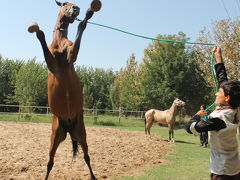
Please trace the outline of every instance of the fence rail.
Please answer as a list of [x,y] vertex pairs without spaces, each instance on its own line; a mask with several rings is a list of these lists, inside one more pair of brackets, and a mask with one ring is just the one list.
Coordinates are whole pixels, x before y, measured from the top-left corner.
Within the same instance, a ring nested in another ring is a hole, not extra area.
[[[116,110],[96,109],[90,109],[84,108],[84,117],[92,118],[95,122],[100,116],[104,115],[105,118],[110,118],[114,117],[118,119],[119,121],[119,123],[122,118],[132,118],[140,120],[144,119],[144,117],[145,111],[131,111],[119,109],[120,110]],[[18,116],[18,121],[20,117],[23,116],[26,118],[31,115],[51,115],[51,111],[49,107],[45,106],[32,106],[14,105],[10,105],[0,104],[0,114],[17,114]]]

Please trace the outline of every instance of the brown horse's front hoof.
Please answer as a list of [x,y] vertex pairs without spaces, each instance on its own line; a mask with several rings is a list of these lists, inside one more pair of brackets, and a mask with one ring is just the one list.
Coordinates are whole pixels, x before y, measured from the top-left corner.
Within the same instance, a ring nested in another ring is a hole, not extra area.
[[91,180],[97,180],[94,175],[93,177],[92,175]]
[[36,22],[32,22],[29,26],[28,28],[28,32],[32,33],[36,32],[40,30],[38,24]]
[[100,10],[102,5],[102,4],[100,0],[93,0],[90,6],[90,9],[94,12],[96,12]]

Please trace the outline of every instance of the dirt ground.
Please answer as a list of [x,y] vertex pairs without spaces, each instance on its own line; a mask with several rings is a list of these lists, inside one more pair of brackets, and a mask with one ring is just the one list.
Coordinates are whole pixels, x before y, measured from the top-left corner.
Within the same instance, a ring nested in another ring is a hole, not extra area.
[[[89,149],[89,153],[93,170],[97,179],[107,179],[111,177],[126,176],[139,176],[144,175],[144,170],[152,168],[156,165],[163,163],[162,157],[166,155],[172,145],[165,140],[153,134],[151,140],[146,140],[143,132],[136,132],[109,128],[91,127],[87,127],[87,138]],[[45,175],[48,158],[48,153],[50,144],[51,124],[36,123],[0,122],[0,180],[34,180],[43,179]],[[55,158],[55,163],[50,175],[50,179],[58,180],[62,179],[73,180],[82,180],[90,179],[89,171],[83,159],[83,155],[80,146],[79,149],[79,153],[74,161],[72,161],[72,148],[71,141],[68,135],[65,141],[59,145]]]

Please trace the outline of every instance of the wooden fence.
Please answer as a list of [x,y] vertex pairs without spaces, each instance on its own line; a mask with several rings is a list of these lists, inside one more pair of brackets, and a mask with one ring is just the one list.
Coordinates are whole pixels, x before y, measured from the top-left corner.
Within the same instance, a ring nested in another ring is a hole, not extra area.
[[[109,117],[109,118],[113,117],[117,117],[120,123],[120,119],[123,118],[127,118],[129,117],[134,118],[139,120],[143,120],[144,118],[145,111],[133,111],[118,109],[120,110],[114,110],[96,109],[84,109],[84,115],[85,119],[86,117],[94,119],[94,121],[97,121],[98,117],[102,115],[104,115],[105,118]],[[0,104],[0,114],[18,114],[18,120],[20,116],[29,116],[33,114],[36,115],[51,115],[51,111],[49,107],[45,106],[33,106],[13,105],[8,105]]]

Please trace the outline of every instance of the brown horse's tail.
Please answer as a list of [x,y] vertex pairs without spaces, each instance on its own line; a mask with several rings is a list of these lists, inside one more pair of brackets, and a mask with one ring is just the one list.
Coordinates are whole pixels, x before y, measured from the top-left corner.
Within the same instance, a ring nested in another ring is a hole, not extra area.
[[75,158],[78,152],[78,142],[72,139],[72,148],[73,154],[73,158]]
[[[72,142],[72,146],[73,158],[75,158],[78,152],[78,142],[75,140],[74,139],[71,134],[72,131],[75,124],[76,123],[72,123],[68,124],[64,121],[59,121],[59,122],[61,126],[65,131],[70,133],[71,138]],[[68,120],[71,122],[71,119]]]

